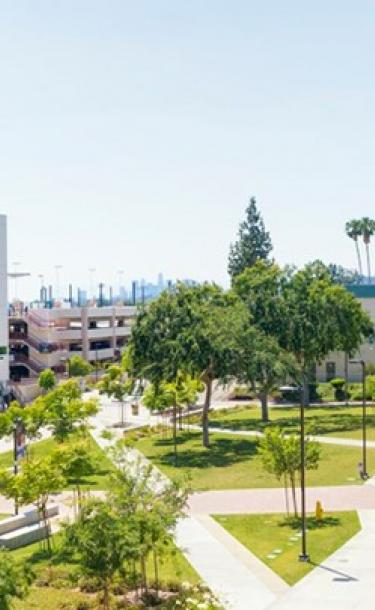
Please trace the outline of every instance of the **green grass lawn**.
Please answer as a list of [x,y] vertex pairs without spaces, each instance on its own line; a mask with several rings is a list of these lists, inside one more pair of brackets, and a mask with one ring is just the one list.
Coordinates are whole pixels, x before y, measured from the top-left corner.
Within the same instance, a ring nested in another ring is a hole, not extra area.
[[[93,490],[107,490],[109,487],[109,479],[110,475],[114,470],[114,466],[103,450],[99,447],[94,439],[90,436],[90,443],[91,453],[96,466],[95,471],[91,476],[87,477],[80,482],[83,488],[87,488]],[[51,453],[59,444],[52,438],[43,440],[32,443],[29,447],[29,454],[36,458],[44,457]],[[0,469],[5,468],[10,468],[13,464],[13,451],[0,453]],[[69,488],[73,487],[75,483],[74,481],[69,481]],[[70,440],[74,443],[74,435]]]
[[[269,426],[278,426],[291,433],[299,431],[299,407],[270,407],[270,423],[263,423],[260,419],[260,407],[253,405],[239,406],[229,409],[224,409],[210,412],[210,426],[238,430],[253,430],[262,431]],[[305,411],[307,432],[316,435],[326,435],[359,439],[362,434],[362,406],[344,406],[308,406]],[[369,440],[375,440],[375,406],[367,406],[367,435]],[[192,423],[200,424],[200,416],[194,416],[190,418]]]
[[[178,466],[174,467],[173,440],[160,434],[155,434],[138,441],[135,446],[171,479],[179,479],[190,475],[192,490],[208,490],[281,487],[280,481],[264,471],[260,458],[257,454],[257,438],[241,437],[228,434],[211,433],[211,449],[206,449],[202,446],[201,433],[183,431],[178,433]],[[307,472],[307,482],[309,486],[343,485],[348,484],[361,483],[357,473],[357,465],[361,458],[361,449],[332,445],[322,445],[319,470]],[[370,474],[375,474],[375,450],[368,450],[368,469]]]
[[[60,559],[58,552],[60,541],[60,535],[55,535],[52,540],[55,553],[50,558],[41,548],[41,543],[35,543],[11,552],[12,556],[20,560],[28,560],[37,575],[37,579],[31,590],[30,595],[24,600],[19,600],[14,603],[15,610],[27,610],[31,609],[46,610],[55,610],[63,603],[72,604],[71,609],[76,608],[77,602],[87,600],[89,596],[75,590],[76,586],[68,581],[70,575],[77,571],[77,565],[73,563],[67,563]],[[202,581],[198,575],[180,551],[173,545],[168,550],[159,570],[160,584],[176,586],[182,582],[187,581],[194,585]],[[37,586],[41,578],[45,580],[47,578],[51,579],[51,586]],[[153,566],[150,558],[148,565],[148,572],[151,582],[153,578]],[[61,606],[70,610],[70,605],[65,606]]]
[[324,560],[353,536],[361,529],[357,512],[338,512],[336,513],[327,513],[321,523],[317,522],[315,517],[308,517],[307,545],[310,556],[310,563],[299,562],[298,557],[301,545],[300,532],[300,521],[295,519],[286,520],[285,515],[279,514],[257,515],[213,515],[219,524],[223,527],[261,560],[273,570],[290,585],[294,584],[319,564],[324,564]]

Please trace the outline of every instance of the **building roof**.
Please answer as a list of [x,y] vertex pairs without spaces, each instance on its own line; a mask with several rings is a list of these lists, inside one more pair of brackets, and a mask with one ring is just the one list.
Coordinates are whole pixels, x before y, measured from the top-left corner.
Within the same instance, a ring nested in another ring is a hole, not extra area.
[[348,291],[358,298],[375,298],[375,284],[373,285],[367,284],[359,285],[347,285],[346,287]]

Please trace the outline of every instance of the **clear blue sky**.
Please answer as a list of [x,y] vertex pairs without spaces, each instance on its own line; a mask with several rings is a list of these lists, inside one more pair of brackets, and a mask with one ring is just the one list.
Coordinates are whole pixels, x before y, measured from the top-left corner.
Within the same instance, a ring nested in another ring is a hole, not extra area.
[[249,196],[255,195],[273,239],[275,258],[281,263],[292,262],[300,265],[316,257],[354,267],[354,248],[342,231],[346,218],[375,214],[375,91],[374,68],[375,46],[375,5],[373,1],[331,0],[300,1],[144,0],[0,0],[0,212],[9,215],[9,261],[18,261],[35,276],[19,286],[26,294],[38,285],[38,272],[53,282],[55,264],[62,264],[61,280],[88,285],[88,267],[97,267],[97,279],[116,284],[117,270],[123,267],[126,277],[154,277],[159,270],[172,277],[191,277],[227,283],[226,264],[229,242],[234,238]]

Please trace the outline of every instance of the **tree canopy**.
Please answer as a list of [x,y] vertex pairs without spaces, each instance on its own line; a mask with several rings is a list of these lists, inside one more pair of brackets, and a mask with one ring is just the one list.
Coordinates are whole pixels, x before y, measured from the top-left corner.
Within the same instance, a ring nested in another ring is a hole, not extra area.
[[245,213],[245,220],[240,224],[237,241],[231,244],[228,262],[228,272],[232,279],[244,271],[245,269],[254,265],[257,260],[263,259],[267,259],[272,249],[272,242],[269,234],[265,229],[264,223],[261,215],[258,210],[255,198],[251,198]]

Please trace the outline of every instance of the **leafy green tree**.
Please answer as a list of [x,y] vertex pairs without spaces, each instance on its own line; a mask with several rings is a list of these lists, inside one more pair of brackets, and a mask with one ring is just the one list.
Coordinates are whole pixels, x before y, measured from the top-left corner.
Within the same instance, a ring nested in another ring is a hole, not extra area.
[[138,554],[137,558],[141,567],[142,586],[147,590],[147,561],[151,554],[153,558],[155,581],[158,587],[158,568],[159,562],[172,543],[174,531],[178,520],[185,515],[188,493],[187,487],[177,482],[167,482],[157,475],[151,465],[145,465],[141,460],[130,466],[127,457],[127,448],[122,445],[118,445],[115,450],[114,457],[117,467],[112,479],[111,491],[109,495],[109,501],[124,522],[130,524],[132,531],[136,534]]
[[7,411],[0,413],[0,439],[6,437],[10,435],[12,431],[12,421]]
[[276,266],[260,261],[253,268],[248,269],[235,280],[234,289],[248,307],[253,324],[265,333],[274,337],[282,349],[294,355],[301,373],[301,382],[304,388],[303,395],[304,403],[308,405],[308,385],[310,372],[317,362],[321,362],[333,351],[343,351],[348,354],[355,352],[366,337],[372,333],[372,322],[358,300],[343,287],[334,282],[327,267],[319,261],[315,261],[297,272],[291,269],[281,270]]
[[40,435],[40,430],[46,423],[46,411],[44,402],[42,397],[38,397],[29,405],[23,407],[16,401],[12,402],[6,412],[0,414],[0,437],[4,436],[8,436],[13,433],[14,424],[18,422],[22,423],[23,428],[27,437],[31,440],[38,438]]
[[88,440],[82,439],[82,440],[64,444],[58,446],[51,455],[51,462],[61,469],[63,475],[70,483],[75,485],[77,493],[78,513],[82,505],[82,497],[81,484],[83,479],[95,473],[96,462],[93,458]]
[[198,396],[198,392],[202,391],[204,387],[203,383],[199,379],[195,379],[188,375],[178,372],[175,382],[162,382],[158,384],[149,384],[144,393],[142,400],[144,405],[152,410],[161,413],[172,408],[173,412],[172,422],[173,426],[174,452],[175,465],[177,465],[177,408],[180,412],[180,429],[181,427],[181,409],[185,406],[195,403]]
[[241,273],[247,268],[253,266],[258,259],[267,259],[272,249],[272,244],[269,233],[265,229],[263,220],[257,208],[256,202],[255,198],[251,198],[248,206],[246,209],[246,218],[240,225],[238,235],[238,240],[233,244],[231,244],[230,249],[228,265],[228,272],[232,279]]
[[78,355],[74,355],[69,358],[68,363],[68,369],[70,377],[82,377],[88,375],[92,370],[92,366],[85,359]]
[[347,222],[345,226],[345,231],[347,236],[354,241],[357,256],[359,276],[363,277],[363,271],[361,258],[359,246],[358,239],[362,234],[362,228],[360,220],[353,219]]
[[259,329],[268,335],[272,335],[278,339],[287,334],[288,328],[288,315],[287,306],[284,296],[284,290],[285,286],[294,271],[290,269],[283,270],[275,264],[264,260],[258,260],[253,266],[248,268],[234,279],[233,284],[233,289],[247,306],[250,314],[252,324]]
[[268,409],[268,397],[272,390],[276,389],[278,385],[284,383],[289,379],[298,379],[299,375],[297,363],[294,357],[280,346],[275,338],[260,331],[256,332],[254,328],[249,327],[244,333],[241,339],[243,348],[239,378],[243,383],[250,384],[260,400],[261,404],[262,421],[267,422],[269,418]]
[[45,369],[39,374],[38,383],[39,387],[45,392],[47,392],[51,390],[55,387],[56,383],[56,377],[54,372],[50,369]]
[[61,469],[48,458],[41,458],[28,461],[23,461],[21,470],[16,474],[12,474],[7,471],[3,471],[0,476],[0,487],[5,496],[12,499],[19,505],[23,505],[34,504],[37,508],[40,516],[46,526],[47,536],[47,546],[49,553],[51,550],[48,516],[47,515],[47,505],[51,494],[60,492],[66,486],[66,480],[62,474]]
[[[260,455],[264,469],[275,476],[279,480],[284,476],[284,484],[287,498],[288,480],[291,487],[293,504],[295,516],[298,516],[296,496],[296,479],[298,474],[301,470],[301,457],[300,438],[296,435],[285,435],[283,431],[277,428],[268,428],[259,442],[258,451]],[[318,469],[320,457],[320,445],[317,443],[307,438],[305,441],[305,467],[308,471]]]
[[124,380],[124,372],[121,366],[115,365],[108,366],[108,368],[106,373],[98,383],[97,386],[101,394],[105,394],[109,397],[113,398],[119,402],[121,406],[121,420],[120,425],[125,426],[124,415],[124,404],[126,397],[131,395],[134,388],[134,382],[132,378],[128,378]]
[[81,394],[80,388],[75,380],[69,380],[52,391],[44,397],[44,401],[46,409],[46,420],[56,439],[60,442],[64,442],[69,435],[76,430],[86,428],[88,419],[93,416],[98,412],[98,405],[96,399],[83,400]]
[[74,523],[64,525],[64,539],[63,546],[66,552],[70,553],[78,562],[80,570],[83,576],[94,577],[99,584],[103,593],[102,604],[103,610],[110,610],[110,589],[115,577],[120,574],[124,576],[128,562],[136,557],[138,553],[136,533],[132,527],[133,521],[122,519],[107,501],[93,500],[83,507],[79,519]]
[[4,549],[0,549],[0,610],[10,610],[13,605],[12,602],[13,598],[24,599],[27,595],[29,591],[29,587],[35,576],[32,570],[29,562],[22,562],[16,561],[8,551]]
[[214,379],[226,381],[237,371],[239,354],[239,338],[248,323],[248,314],[246,308],[234,294],[225,292],[215,285],[205,284],[200,286],[188,287],[180,284],[172,291],[165,292],[146,309],[141,312],[132,328],[132,349],[134,377],[143,377],[155,384],[166,382],[175,383],[179,373],[191,375],[202,380],[206,387],[206,393],[202,416],[203,444],[209,447],[209,432],[208,423]]
[[308,392],[309,372],[315,363],[323,361],[332,351],[343,351],[349,354],[355,352],[361,345],[365,337],[370,335],[373,331],[373,326],[369,316],[362,307],[359,301],[342,286],[334,284],[330,276],[317,276],[311,266],[295,273],[285,287],[284,294],[288,316],[287,333],[278,340],[283,347],[294,354],[302,372],[303,396],[304,404],[308,404],[309,399]]
[[343,285],[355,285],[360,284],[361,278],[358,272],[354,270],[348,269],[334,263],[330,263],[327,267],[334,283],[337,283]]

